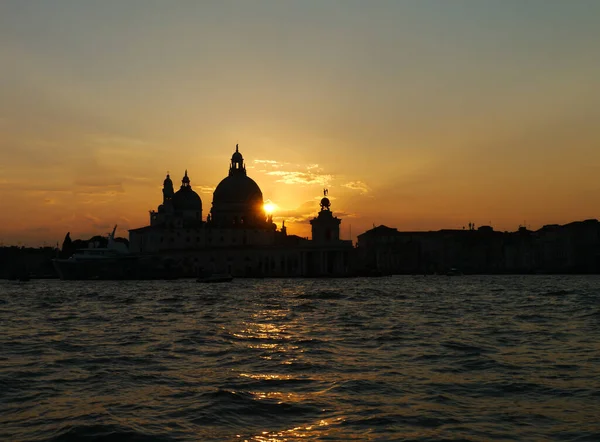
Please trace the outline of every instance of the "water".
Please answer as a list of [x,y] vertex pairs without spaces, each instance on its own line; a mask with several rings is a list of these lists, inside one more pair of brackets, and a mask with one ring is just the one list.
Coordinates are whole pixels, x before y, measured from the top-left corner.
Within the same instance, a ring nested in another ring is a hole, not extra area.
[[193,281],[99,282],[35,281],[24,283],[0,282],[0,440],[37,441],[141,441],[430,440],[600,440],[600,277],[465,277],[399,277],[364,279],[304,280],[238,280],[224,285],[202,285]]

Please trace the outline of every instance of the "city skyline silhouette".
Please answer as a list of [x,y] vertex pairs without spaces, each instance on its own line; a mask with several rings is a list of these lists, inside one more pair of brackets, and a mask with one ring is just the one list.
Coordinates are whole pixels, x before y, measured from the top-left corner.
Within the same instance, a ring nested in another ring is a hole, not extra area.
[[403,231],[459,229],[471,222],[513,232],[525,223],[534,231],[547,224],[561,224],[599,217],[600,190],[594,165],[600,160],[599,142],[600,92],[596,80],[600,65],[594,44],[600,37],[600,5],[588,2],[503,2],[499,4],[379,3],[375,8],[362,3],[268,2],[179,5],[107,2],[86,5],[60,1],[28,7],[16,0],[0,4],[0,60],[5,69],[0,87],[0,146],[0,241],[4,244],[42,245],[60,242],[68,230],[78,239],[104,233],[115,224],[126,230],[143,224],[166,170],[179,180],[187,168],[202,199],[210,204],[213,189],[226,171],[226,160],[236,142],[244,148],[248,170],[274,207],[273,220],[301,237],[309,234],[308,220],[316,213],[322,188],[330,189],[336,212],[345,219],[341,235],[348,239],[381,223]]

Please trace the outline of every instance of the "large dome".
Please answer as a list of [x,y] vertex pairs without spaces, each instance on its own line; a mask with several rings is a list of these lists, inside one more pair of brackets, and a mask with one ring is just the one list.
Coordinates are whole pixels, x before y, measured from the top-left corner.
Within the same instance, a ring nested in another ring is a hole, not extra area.
[[262,205],[263,199],[262,193],[256,182],[246,175],[238,174],[234,175],[231,175],[222,180],[214,191],[213,201],[213,205],[221,203],[241,203],[260,202]]

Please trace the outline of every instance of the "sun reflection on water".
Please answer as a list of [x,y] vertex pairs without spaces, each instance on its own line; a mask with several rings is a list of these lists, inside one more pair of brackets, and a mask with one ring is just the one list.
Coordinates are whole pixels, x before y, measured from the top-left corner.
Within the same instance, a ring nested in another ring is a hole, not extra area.
[[[263,431],[259,434],[254,435],[249,439],[244,439],[244,442],[249,442],[253,441],[262,442],[286,442],[301,439],[315,440],[317,438],[326,437],[330,430],[330,425],[340,425],[345,419],[340,417],[328,420],[322,419],[313,424],[304,426],[296,426],[290,429],[275,431]],[[362,435],[351,435],[345,436],[344,440],[364,440],[364,434]],[[238,439],[243,436],[237,435]]]

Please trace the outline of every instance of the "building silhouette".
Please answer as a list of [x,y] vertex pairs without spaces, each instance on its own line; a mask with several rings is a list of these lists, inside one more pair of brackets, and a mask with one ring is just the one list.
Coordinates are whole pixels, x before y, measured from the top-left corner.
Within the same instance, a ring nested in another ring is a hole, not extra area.
[[404,232],[382,225],[369,230],[358,236],[356,263],[363,273],[376,272],[384,274],[448,273],[454,268],[463,273],[484,274],[505,274],[540,273],[546,274],[569,273],[600,273],[600,223],[593,219],[561,225],[546,225],[535,232],[522,227],[515,232],[500,232],[487,225],[475,229],[471,224],[468,230],[457,230],[447,229],[436,231]]
[[351,274],[352,241],[340,239],[339,232],[341,220],[333,215],[330,202],[326,194],[321,201],[321,209],[312,221],[312,240],[288,234],[284,224],[278,229],[271,216],[265,213],[263,195],[257,183],[247,175],[243,157],[237,144],[231,159],[228,174],[215,188],[210,213],[203,219],[201,197],[193,190],[188,170],[184,173],[179,190],[175,192],[171,178],[168,174],[163,183],[162,202],[157,209],[150,212],[149,226],[129,230],[130,252],[143,256],[151,256],[181,270],[181,276],[193,276],[202,270],[225,272],[238,276],[344,276]]

